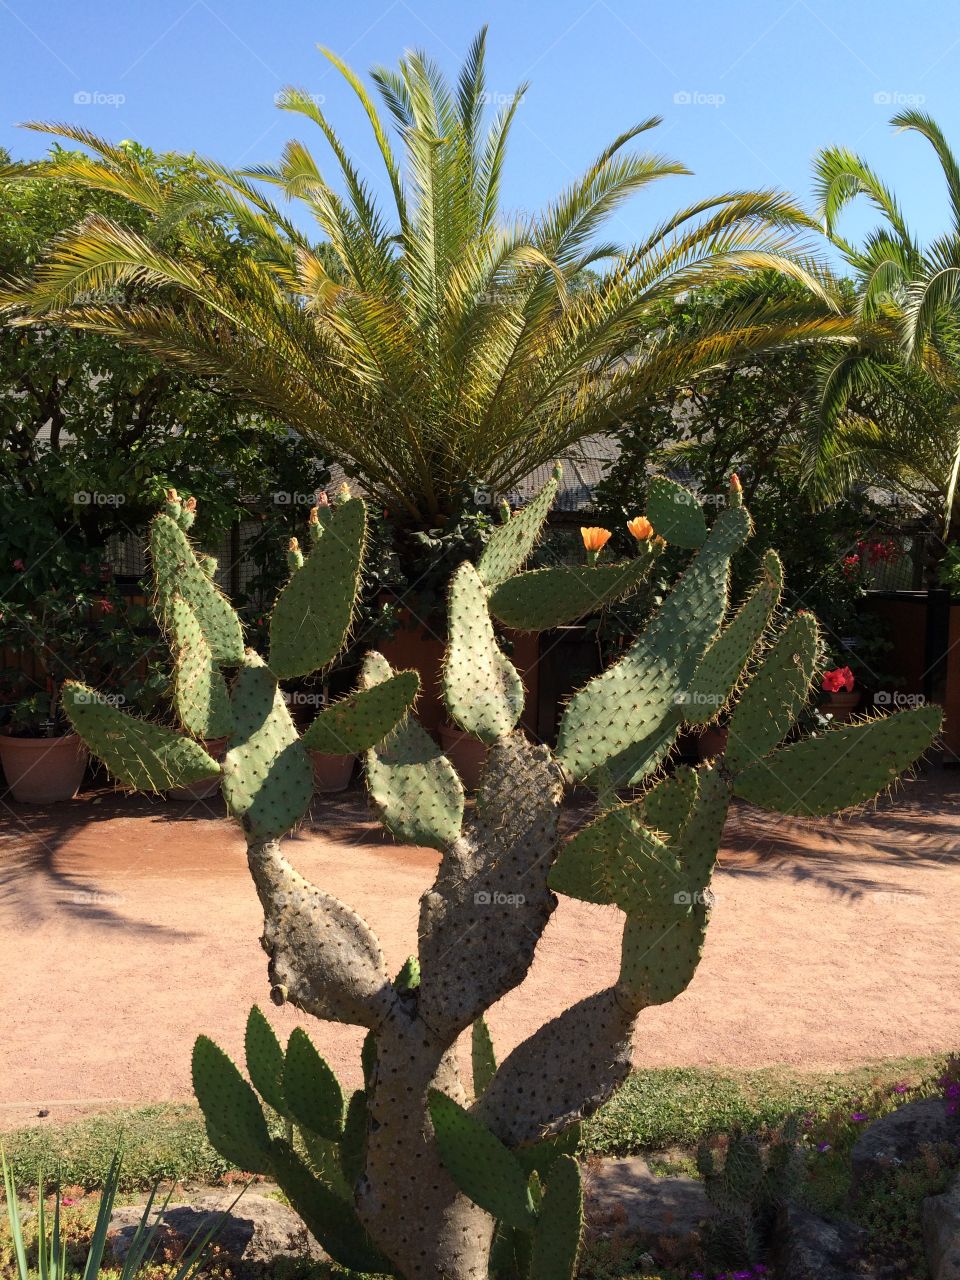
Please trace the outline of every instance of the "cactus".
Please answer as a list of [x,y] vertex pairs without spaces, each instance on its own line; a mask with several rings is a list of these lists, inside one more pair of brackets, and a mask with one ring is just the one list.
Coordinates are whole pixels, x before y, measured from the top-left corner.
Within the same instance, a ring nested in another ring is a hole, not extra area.
[[[752,532],[738,484],[710,528],[697,499],[672,481],[654,480],[647,516],[629,522],[637,553],[625,562],[525,571],[557,488],[556,474],[532,502],[497,526],[476,566],[462,564],[451,580],[449,642],[441,685],[450,716],[489,746],[484,774],[469,811],[457,773],[412,713],[418,679],[369,652],[357,691],[322,711],[302,737],[290,718],[279,682],[333,662],[349,631],[366,535],[363,505],[345,492],[311,512],[304,544],[291,550],[290,577],[273,611],[267,659],[243,648],[238,620],[196,555],[184,528],[194,511],[174,495],[150,529],[157,608],[175,655],[175,707],[192,736],[223,728],[231,740],[221,769],[190,736],[125,715],[76,684],[64,688],[66,712],[93,752],[127,785],[160,788],[219,773],[228,810],[245,831],[250,869],[260,900],[271,998],[314,1016],[364,1027],[363,1088],[348,1098],[304,1031],[294,1030],[284,1050],[259,1010],[250,1012],[245,1045],[249,1083],[225,1054],[202,1036],[194,1052],[195,1087],[213,1145],[246,1170],[272,1175],[330,1255],[343,1267],[449,1280],[475,1280],[486,1275],[568,1280],[576,1271],[583,1197],[575,1155],[579,1123],[609,1097],[630,1070],[633,1029],[645,1009],[674,999],[693,979],[709,925],[712,875],[732,797],[796,815],[821,814],[861,803],[895,782],[927,749],[940,729],[939,711],[924,707],[802,738],[799,723],[817,662],[820,636],[809,614],[781,617],[782,568],[774,552],[762,556],[757,584],[735,612],[727,599],[731,562]],[[369,796],[389,833],[440,852],[436,881],[421,899],[417,956],[391,981],[379,942],[362,916],[303,878],[283,855],[281,839],[296,828],[310,805],[310,749],[365,752]],[[693,553],[685,570],[622,659],[574,694],[564,712],[556,751],[530,742],[518,725],[523,703],[519,676],[500,647],[494,618],[537,631],[632,590],[655,561],[665,538]],[[616,983],[564,1011],[498,1062],[484,1014],[523,980],[559,894],[618,906],[623,914],[621,969]],[[669,759],[678,731],[722,715],[730,719],[727,751],[694,770]],[[560,832],[564,792],[578,781],[594,789],[595,809],[573,836]],[[460,1081],[454,1046],[468,1029],[472,1040],[472,1097]]]

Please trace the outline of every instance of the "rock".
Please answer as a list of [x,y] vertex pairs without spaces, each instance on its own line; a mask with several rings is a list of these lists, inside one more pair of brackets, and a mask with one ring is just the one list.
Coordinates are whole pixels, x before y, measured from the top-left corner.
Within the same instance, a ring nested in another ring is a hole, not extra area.
[[943,1143],[953,1143],[960,1139],[960,1116],[948,1116],[945,1100],[934,1098],[912,1102],[873,1122],[862,1134],[854,1146],[851,1153],[852,1169],[851,1193],[855,1194],[860,1186],[889,1169],[908,1162],[917,1157],[925,1145],[936,1146]]
[[944,1193],[926,1198],[923,1203],[922,1214],[923,1242],[931,1280],[960,1280],[960,1174]]
[[662,1237],[685,1238],[697,1233],[702,1222],[714,1212],[700,1181],[687,1176],[657,1177],[641,1157],[605,1159],[589,1166],[585,1172],[586,1215],[591,1226],[616,1226],[638,1240],[654,1243]]
[[[325,1255],[296,1213],[278,1200],[246,1190],[216,1233],[215,1245],[244,1264],[267,1263],[278,1257],[324,1260]],[[236,1192],[225,1191],[202,1196],[193,1204],[169,1204],[162,1218],[163,1227],[184,1241],[188,1241],[198,1232],[202,1235],[217,1223],[236,1197]],[[133,1236],[142,1214],[142,1206],[126,1206],[115,1209],[108,1229],[110,1247],[117,1261],[122,1261],[129,1250]]]
[[828,1221],[792,1202],[788,1202],[779,1209],[774,1229],[773,1254],[774,1271],[779,1280],[869,1280],[869,1274],[862,1269],[865,1233],[852,1223]]

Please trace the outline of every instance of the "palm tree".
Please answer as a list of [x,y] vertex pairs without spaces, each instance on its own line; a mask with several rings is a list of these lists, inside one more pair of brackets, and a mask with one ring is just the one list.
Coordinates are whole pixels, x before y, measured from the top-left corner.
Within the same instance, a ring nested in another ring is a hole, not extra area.
[[[318,125],[336,161],[337,181],[329,181],[306,146],[291,140],[278,165],[237,173],[204,161],[192,177],[172,186],[158,183],[124,144],[113,145],[81,129],[57,125],[29,126],[85,146],[94,154],[58,151],[47,161],[5,170],[8,179],[43,175],[120,194],[149,213],[151,232],[141,235],[96,215],[56,242],[33,278],[5,292],[8,316],[19,323],[55,322],[108,334],[201,375],[220,379],[343,461],[371,492],[418,529],[443,523],[472,483],[507,491],[530,470],[625,416],[642,398],[740,355],[794,341],[820,342],[841,328],[829,297],[829,282],[807,250],[804,238],[813,225],[792,200],[775,191],[735,191],[682,208],[635,246],[622,248],[602,235],[611,214],[627,197],[661,178],[689,171],[661,155],[635,152],[629,145],[659,122],[650,118],[624,131],[542,213],[508,216],[500,204],[509,132],[527,85],[483,129],[485,31],[475,38],[454,88],[423,52],[408,52],[395,71],[377,67],[371,76],[382,107],[340,57],[322,50],[355,92],[372,130],[383,166],[390,211],[386,211],[315,100],[302,90],[286,89],[280,105]],[[766,268],[804,282],[810,305],[750,305],[680,339],[645,323],[662,303],[701,286]],[[208,267],[202,233],[189,225],[199,211],[231,221],[240,235],[230,272]],[[272,187],[307,210],[319,228],[319,244],[264,194]],[[164,244],[175,226],[181,248],[169,253]]]
[[[940,519],[944,539],[958,535],[956,496],[960,462],[960,167],[941,130],[929,116],[911,109],[892,118],[893,126],[920,133],[935,149],[947,186],[953,218],[949,231],[925,247],[910,230],[895,195],[862,158],[842,147],[825,148],[815,160],[815,187],[825,232],[842,254],[854,277],[857,338],[824,363],[820,385],[820,405],[807,444],[807,466],[820,497],[832,497],[858,483],[870,481],[888,484]],[[856,247],[836,229],[841,213],[858,197],[865,197],[881,214],[883,222]]]

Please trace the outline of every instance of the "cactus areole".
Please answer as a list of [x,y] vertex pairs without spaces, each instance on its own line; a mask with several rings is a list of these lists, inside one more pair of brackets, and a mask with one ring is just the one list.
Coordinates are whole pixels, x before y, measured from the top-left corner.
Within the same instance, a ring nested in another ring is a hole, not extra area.
[[[781,564],[772,551],[758,560],[755,584],[735,610],[727,597],[731,560],[747,542],[752,526],[738,490],[709,527],[699,501],[670,481],[654,482],[633,560],[525,573],[556,489],[556,475],[535,500],[497,527],[477,564],[463,563],[451,580],[449,642],[441,680],[447,709],[456,724],[488,745],[487,763],[472,807],[454,769],[412,714],[419,679],[368,653],[357,691],[321,713],[301,737],[277,681],[321,669],[336,659],[348,632],[363,561],[366,517],[362,503],[347,496],[315,518],[289,556],[290,577],[274,606],[266,658],[244,649],[240,622],[187,537],[194,509],[171,494],[150,538],[157,610],[173,651],[179,731],[134,718],[75,682],[64,687],[64,706],[81,738],[123,784],[158,791],[219,775],[227,806],[246,834],[249,866],[263,909],[270,998],[317,1017],[366,1027],[362,1088],[349,1097],[301,1029],[282,1047],[259,1008],[251,1010],[246,1035],[246,1076],[205,1036],[194,1047],[194,1084],[213,1146],[243,1169],[273,1177],[329,1254],[345,1267],[406,1277],[482,1280],[489,1275],[555,1280],[575,1274],[582,1222],[577,1128],[628,1075],[634,1026],[646,1008],[675,999],[696,973],[709,918],[711,875],[732,797],[793,815],[818,815],[862,803],[892,785],[930,746],[940,729],[940,711],[929,706],[802,737],[797,724],[819,662],[819,630],[809,613],[784,614]],[[436,880],[421,900],[416,957],[392,978],[376,935],[358,913],[303,878],[285,857],[282,839],[302,821],[312,798],[310,750],[365,754],[369,795],[386,829],[398,840],[436,848],[442,855]],[[576,693],[565,708],[555,752],[519,730],[523,683],[499,644],[494,618],[532,631],[569,622],[635,587],[656,560],[665,537],[691,552],[686,569],[622,658]],[[524,979],[560,893],[623,911],[622,962],[618,981],[549,1021],[498,1064],[483,1014]],[[679,730],[721,718],[729,725],[726,751],[694,769],[673,761]],[[558,823],[565,791],[574,781],[594,788],[595,810],[574,835],[561,837]],[[465,1032],[472,1036],[473,1078],[461,1081],[454,1047]],[[201,743],[219,735],[230,739],[222,765],[208,756]]]

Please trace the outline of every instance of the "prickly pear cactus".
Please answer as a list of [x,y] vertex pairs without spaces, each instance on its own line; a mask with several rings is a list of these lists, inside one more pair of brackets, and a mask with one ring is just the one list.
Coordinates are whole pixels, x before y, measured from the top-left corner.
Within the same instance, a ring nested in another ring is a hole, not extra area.
[[[128,717],[76,684],[64,690],[65,709],[91,749],[127,785],[160,789],[220,773],[226,804],[246,835],[249,865],[262,906],[271,998],[307,1013],[364,1027],[363,1087],[349,1099],[304,1032],[294,1030],[284,1050],[260,1010],[252,1010],[245,1037],[248,1080],[211,1041],[197,1040],[193,1077],[211,1141],[230,1161],[274,1177],[330,1255],[344,1267],[435,1280],[482,1280],[487,1276],[566,1280],[575,1275],[582,1224],[582,1195],[576,1149],[579,1122],[610,1096],[630,1070],[633,1028],[645,1009],[674,999],[694,978],[709,923],[712,873],[733,797],[785,813],[813,816],[860,804],[892,785],[929,747],[941,727],[936,708],[905,711],[804,738],[798,728],[818,661],[819,634],[810,614],[784,615],[782,566],[773,551],[760,558],[755,585],[735,610],[729,599],[730,567],[752,533],[738,484],[712,524],[693,493],[666,479],[653,482],[647,515],[629,522],[636,554],[619,563],[598,563],[606,534],[590,528],[587,565],[525,572],[557,489],[557,475],[525,509],[504,516],[477,565],[463,564],[452,578],[442,692],[452,720],[488,746],[485,772],[470,807],[455,769],[411,713],[418,678],[368,653],[357,692],[322,712],[302,737],[288,713],[279,682],[331,663],[349,631],[365,541],[364,507],[347,493],[312,510],[304,541],[290,543],[288,580],[274,609],[266,658],[243,649],[239,621],[188,540],[194,511],[172,494],[150,533],[159,615],[173,647],[182,733]],[[364,753],[371,801],[391,835],[439,851],[438,875],[420,903],[417,956],[391,981],[377,936],[358,913],[302,878],[281,852],[281,838],[297,826],[310,803],[310,750]],[[691,552],[687,567],[622,659],[577,691],[564,710],[556,750],[531,742],[521,728],[523,682],[501,646],[497,623],[532,632],[559,626],[633,590],[653,566],[666,540]],[[559,894],[616,906],[624,914],[618,982],[563,1012],[499,1062],[483,1013],[524,979]],[[720,721],[728,725],[727,749],[694,769],[671,759],[680,730]],[[577,782],[594,789],[595,809],[572,837],[560,834],[564,793]],[[470,1031],[473,1081],[460,1080],[454,1046]],[[230,740],[222,766],[201,745],[216,729]]]

